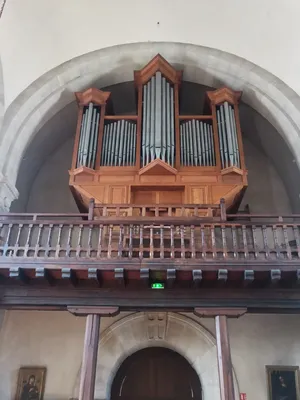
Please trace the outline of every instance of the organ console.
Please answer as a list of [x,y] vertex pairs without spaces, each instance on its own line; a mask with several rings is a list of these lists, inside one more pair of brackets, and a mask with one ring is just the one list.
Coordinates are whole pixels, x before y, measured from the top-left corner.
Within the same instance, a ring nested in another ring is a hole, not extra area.
[[86,210],[92,197],[99,204],[133,204],[137,205],[150,204],[218,204],[221,198],[225,199],[227,209],[232,211],[238,207],[247,185],[247,171],[245,165],[238,107],[241,93],[227,88],[223,88],[207,92],[207,112],[203,115],[179,115],[179,97],[182,71],[177,71],[161,56],[157,55],[143,69],[134,72],[134,80],[137,93],[137,109],[135,115],[110,115],[108,103],[113,102],[109,93],[93,88],[75,94],[79,107],[78,120],[70,178],[70,187],[80,210]]

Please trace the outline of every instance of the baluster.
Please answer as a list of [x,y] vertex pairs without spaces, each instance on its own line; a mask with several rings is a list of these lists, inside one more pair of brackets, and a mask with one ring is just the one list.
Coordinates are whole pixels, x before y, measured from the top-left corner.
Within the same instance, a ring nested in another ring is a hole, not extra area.
[[159,215],[159,207],[155,206],[155,217],[158,217]]
[[52,234],[53,228],[53,224],[49,224],[49,230],[47,240],[45,253],[45,257],[48,257],[50,252],[51,244]]
[[269,258],[270,254],[268,242],[267,237],[267,229],[266,225],[263,225],[262,228],[263,234],[263,238],[265,253],[266,258]]
[[129,251],[128,255],[129,259],[132,259],[133,251],[133,233],[134,229],[132,223],[129,228]]
[[163,259],[164,259],[164,226],[162,225],[160,225],[160,258]]
[[293,226],[294,235],[296,243],[297,248],[298,258],[300,258],[300,240],[298,226]]
[[150,228],[150,244],[149,257],[152,258],[153,258],[154,253],[153,242],[153,225],[151,225]]
[[[8,226],[8,230],[6,238],[6,241],[4,245],[4,249],[3,251],[5,256],[8,256],[12,254],[8,254],[9,243],[12,229],[13,225],[14,224],[9,224]],[[11,253],[10,251],[9,253]]]
[[199,208],[197,207],[198,206],[194,207],[194,216],[197,217],[198,217]]
[[174,225],[171,225],[170,230],[171,230],[170,234],[171,232],[171,251],[170,256],[173,260],[175,256],[174,240],[174,227],[175,229]]
[[15,255],[13,256],[17,256],[18,252],[19,244],[20,237],[23,226],[23,224],[19,224],[18,229],[17,237],[16,240],[13,253]]
[[92,244],[91,242],[92,238],[92,233],[93,225],[89,225],[88,242],[88,244],[86,256],[89,257],[91,256]]
[[32,233],[33,224],[29,224],[28,226],[29,226],[26,242],[24,252],[24,257],[27,257],[29,248],[30,246],[31,233]]
[[258,253],[256,234],[256,227],[254,224],[251,228],[253,240],[254,251],[254,255],[256,259],[258,257]]
[[140,230],[139,234],[140,233],[139,237],[140,241],[139,246],[139,258],[142,259],[143,257],[144,250],[143,247],[143,226],[141,223],[139,231]]
[[247,233],[246,226],[244,225],[242,225],[242,235],[243,239],[244,253],[246,260],[249,256],[249,252],[247,240]]
[[117,206],[116,209],[116,216],[119,217],[120,215],[120,206]]
[[190,238],[191,254],[191,258],[195,258],[196,253],[195,248],[195,227],[196,226],[192,225],[190,231]]
[[232,226],[231,230],[232,230],[233,247],[233,257],[236,258],[237,258],[238,252],[237,239],[236,226]]
[[108,245],[108,249],[107,258],[111,258],[112,248],[112,239],[113,225],[109,225],[109,230]]
[[81,249],[81,244],[82,234],[83,226],[81,223],[79,226],[78,240],[77,242],[76,253],[76,257],[80,257]]
[[143,217],[146,216],[146,207],[142,207],[142,215]]
[[70,224],[69,226],[67,242],[66,249],[66,257],[69,257],[70,255],[71,245],[71,241],[73,226],[73,224]]
[[63,224],[59,224],[59,228],[56,247],[55,257],[58,258],[59,258],[60,248],[61,248],[60,243],[61,239],[61,235]]
[[180,227],[180,232],[181,248],[181,258],[185,258],[185,248],[184,231],[184,227],[182,224]]
[[221,227],[222,240],[223,250],[223,257],[226,259],[228,256],[227,246],[226,233],[226,229],[225,225],[222,224]]
[[123,247],[123,240],[124,228],[123,223],[121,226],[120,224],[119,234],[118,251],[118,258],[121,258],[122,257]]
[[291,249],[290,246],[288,238],[287,227],[286,225],[283,225],[283,231],[285,244],[287,251],[287,257],[288,259],[292,259]]
[[206,255],[207,250],[207,246],[205,238],[205,228],[202,224],[200,228],[201,234],[201,236],[202,258],[206,258],[207,254]]
[[95,257],[100,258],[101,258],[102,246],[103,229],[103,224],[100,224],[99,229],[98,243],[97,250],[97,256]]
[[181,207],[181,216],[184,217],[185,215],[185,208],[183,207]]
[[108,213],[107,206],[104,206],[103,209],[103,216],[106,217]]
[[275,247],[276,253],[276,258],[280,259],[280,249],[278,244],[277,227],[276,225],[273,225],[272,228],[273,235]]
[[43,224],[39,224],[39,228],[37,238],[36,244],[35,248],[34,257],[38,257],[39,247],[40,249],[40,240],[44,225]]
[[211,225],[210,228],[212,244],[212,252],[213,258],[216,258],[216,248],[215,231],[215,226],[213,225]]
[[168,207],[168,216],[172,216],[172,207]]

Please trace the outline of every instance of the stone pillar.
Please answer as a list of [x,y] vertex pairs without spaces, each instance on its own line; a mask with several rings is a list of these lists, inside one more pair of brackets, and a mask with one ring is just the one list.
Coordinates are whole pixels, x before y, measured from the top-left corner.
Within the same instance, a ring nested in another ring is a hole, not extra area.
[[68,307],[68,311],[77,316],[86,316],[86,327],[84,343],[83,356],[81,371],[79,395],[79,400],[94,400],[95,384],[98,349],[100,329],[100,317],[109,316],[116,316],[119,312],[119,307]]

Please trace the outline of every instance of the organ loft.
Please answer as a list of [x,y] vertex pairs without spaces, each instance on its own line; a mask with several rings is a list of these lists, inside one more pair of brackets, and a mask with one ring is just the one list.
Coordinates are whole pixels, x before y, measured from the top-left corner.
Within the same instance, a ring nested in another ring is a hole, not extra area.
[[[122,206],[122,216],[128,216],[143,212],[146,216],[188,216],[191,212],[201,217],[211,217],[220,212],[220,208],[211,208],[207,205],[220,205],[220,199],[224,199],[227,211],[234,213],[238,208],[247,186],[247,171],[245,166],[238,105],[242,93],[226,88],[206,92],[206,103],[202,115],[183,115],[179,114],[180,90],[183,71],[176,70],[161,56],[157,55],[142,69],[134,72],[134,80],[136,92],[136,113],[132,115],[114,115],[114,100],[110,93],[93,88],[75,94],[79,109],[77,126],[70,177],[70,187],[80,211],[84,212],[88,209],[90,200],[95,199],[96,205],[106,205],[107,216],[116,216],[118,205]],[[95,217],[100,216],[104,208],[94,207]],[[196,205],[198,210],[194,207],[182,209],[181,205]]]

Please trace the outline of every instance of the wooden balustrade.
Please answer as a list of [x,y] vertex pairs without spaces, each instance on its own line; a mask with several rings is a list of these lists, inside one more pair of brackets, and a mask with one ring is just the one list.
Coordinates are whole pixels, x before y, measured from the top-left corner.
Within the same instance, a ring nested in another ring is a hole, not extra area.
[[225,221],[218,215],[220,206],[208,206],[212,209],[211,217],[201,217],[201,205],[187,205],[176,207],[168,205],[141,206],[116,205],[112,206],[97,206],[100,211],[99,216],[89,220],[87,214],[0,214],[0,258],[18,259],[22,258],[37,259],[99,259],[118,260],[147,259],[189,260],[199,263],[206,261],[244,261],[249,262],[300,261],[300,215],[280,217],[272,215],[267,216],[257,215],[228,215]]

